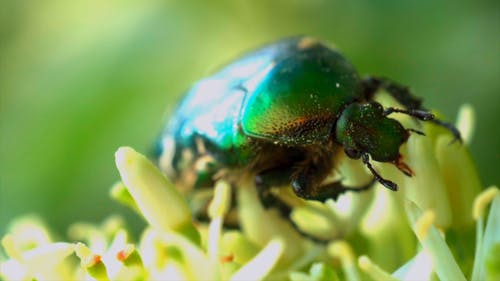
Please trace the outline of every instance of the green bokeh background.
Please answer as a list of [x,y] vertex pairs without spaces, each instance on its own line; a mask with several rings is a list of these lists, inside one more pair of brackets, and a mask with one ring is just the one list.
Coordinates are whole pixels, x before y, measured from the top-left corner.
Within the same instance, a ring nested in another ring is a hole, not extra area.
[[39,213],[60,232],[75,220],[99,221],[109,213],[121,212],[136,226],[140,220],[108,197],[109,186],[119,178],[114,165],[114,152],[120,145],[128,145],[147,154],[165,119],[181,95],[193,82],[210,73],[242,52],[289,35],[308,34],[336,44],[363,74],[371,73],[384,75],[411,86],[418,96],[424,97],[427,107],[437,109],[453,120],[460,105],[469,102],[476,108],[478,121],[471,151],[476,160],[484,185],[500,183],[500,35],[500,5],[498,0],[486,1],[427,0],[413,1],[325,1],[317,0],[287,1],[251,0],[228,1],[119,1],[115,0],[37,1],[2,1],[0,8],[0,232],[4,231],[9,220],[21,214]]

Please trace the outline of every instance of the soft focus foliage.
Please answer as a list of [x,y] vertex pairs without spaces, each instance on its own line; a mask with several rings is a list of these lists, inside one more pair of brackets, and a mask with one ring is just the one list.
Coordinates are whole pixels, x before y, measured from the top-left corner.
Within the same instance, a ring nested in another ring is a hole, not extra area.
[[[427,107],[440,109],[451,119],[461,103],[468,102],[477,107],[479,123],[471,147],[485,184],[499,183],[500,179],[497,163],[500,137],[496,129],[500,111],[500,52],[500,22],[498,0],[344,1],[316,0],[197,1],[159,0],[144,1],[88,0],[62,1],[58,0],[20,1],[7,0],[0,3],[0,232],[4,231],[8,221],[20,214],[38,212],[61,232],[76,218],[98,222],[104,213],[124,210],[109,200],[107,187],[118,178],[112,167],[112,155],[119,145],[129,145],[147,154],[166,117],[178,98],[193,82],[210,73],[242,52],[289,35],[308,34],[336,44],[363,74],[370,73],[385,75],[409,85],[425,100]],[[130,222],[137,234],[141,224],[136,218]]]

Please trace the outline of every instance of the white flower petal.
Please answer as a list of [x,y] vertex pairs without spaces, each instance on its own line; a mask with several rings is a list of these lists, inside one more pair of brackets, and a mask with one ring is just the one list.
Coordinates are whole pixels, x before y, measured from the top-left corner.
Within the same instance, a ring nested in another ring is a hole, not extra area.
[[136,202],[142,213],[148,222],[154,227],[166,232],[173,229],[178,230],[183,228],[187,225],[191,224],[191,214],[187,203],[180,193],[150,161],[130,147],[120,147],[115,155],[116,164],[125,185]]
[[434,270],[432,260],[430,256],[426,251],[422,250],[414,257],[406,263],[393,273],[393,276],[399,279],[404,280],[410,281],[417,280],[431,280],[431,276]]
[[429,253],[432,258],[435,270],[438,276],[442,280],[466,280],[463,274],[455,260],[447,244],[439,232],[434,226],[432,222],[424,221],[422,220],[432,220],[434,216],[428,215],[430,211],[424,213],[419,209],[415,203],[407,200],[406,203],[407,214],[411,223],[413,229],[416,234],[419,241],[425,250]]
[[284,243],[279,240],[272,240],[259,254],[247,263],[241,268],[232,276],[230,280],[262,280],[272,269],[276,264],[280,257],[284,251]]
[[465,144],[470,144],[474,133],[475,121],[475,111],[473,107],[469,104],[465,104],[460,107],[458,114],[456,125],[457,129],[460,131],[462,139]]

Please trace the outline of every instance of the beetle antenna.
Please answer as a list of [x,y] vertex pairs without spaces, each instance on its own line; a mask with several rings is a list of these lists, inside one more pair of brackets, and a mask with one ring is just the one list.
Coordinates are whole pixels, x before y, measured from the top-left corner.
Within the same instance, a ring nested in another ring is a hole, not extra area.
[[369,156],[367,153],[363,153],[365,154],[362,154],[362,160],[363,162],[373,175],[377,181],[383,185],[387,188],[391,190],[396,191],[398,190],[398,188],[397,184],[389,180],[387,180],[381,177],[378,173],[373,167],[369,161]]
[[406,114],[416,118],[423,121],[427,121],[432,120],[435,118],[434,114],[424,110],[414,109],[407,109],[409,110],[395,108],[391,107],[387,107],[384,111],[383,115],[386,116],[395,112],[400,113]]

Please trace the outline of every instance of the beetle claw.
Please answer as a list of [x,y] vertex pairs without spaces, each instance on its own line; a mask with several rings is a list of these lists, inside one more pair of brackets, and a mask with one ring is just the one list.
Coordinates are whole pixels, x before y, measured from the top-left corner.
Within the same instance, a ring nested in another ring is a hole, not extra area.
[[377,179],[382,185],[389,189],[393,191],[397,191],[398,189],[398,185],[395,183],[389,180],[383,179],[384,178],[381,178]]

